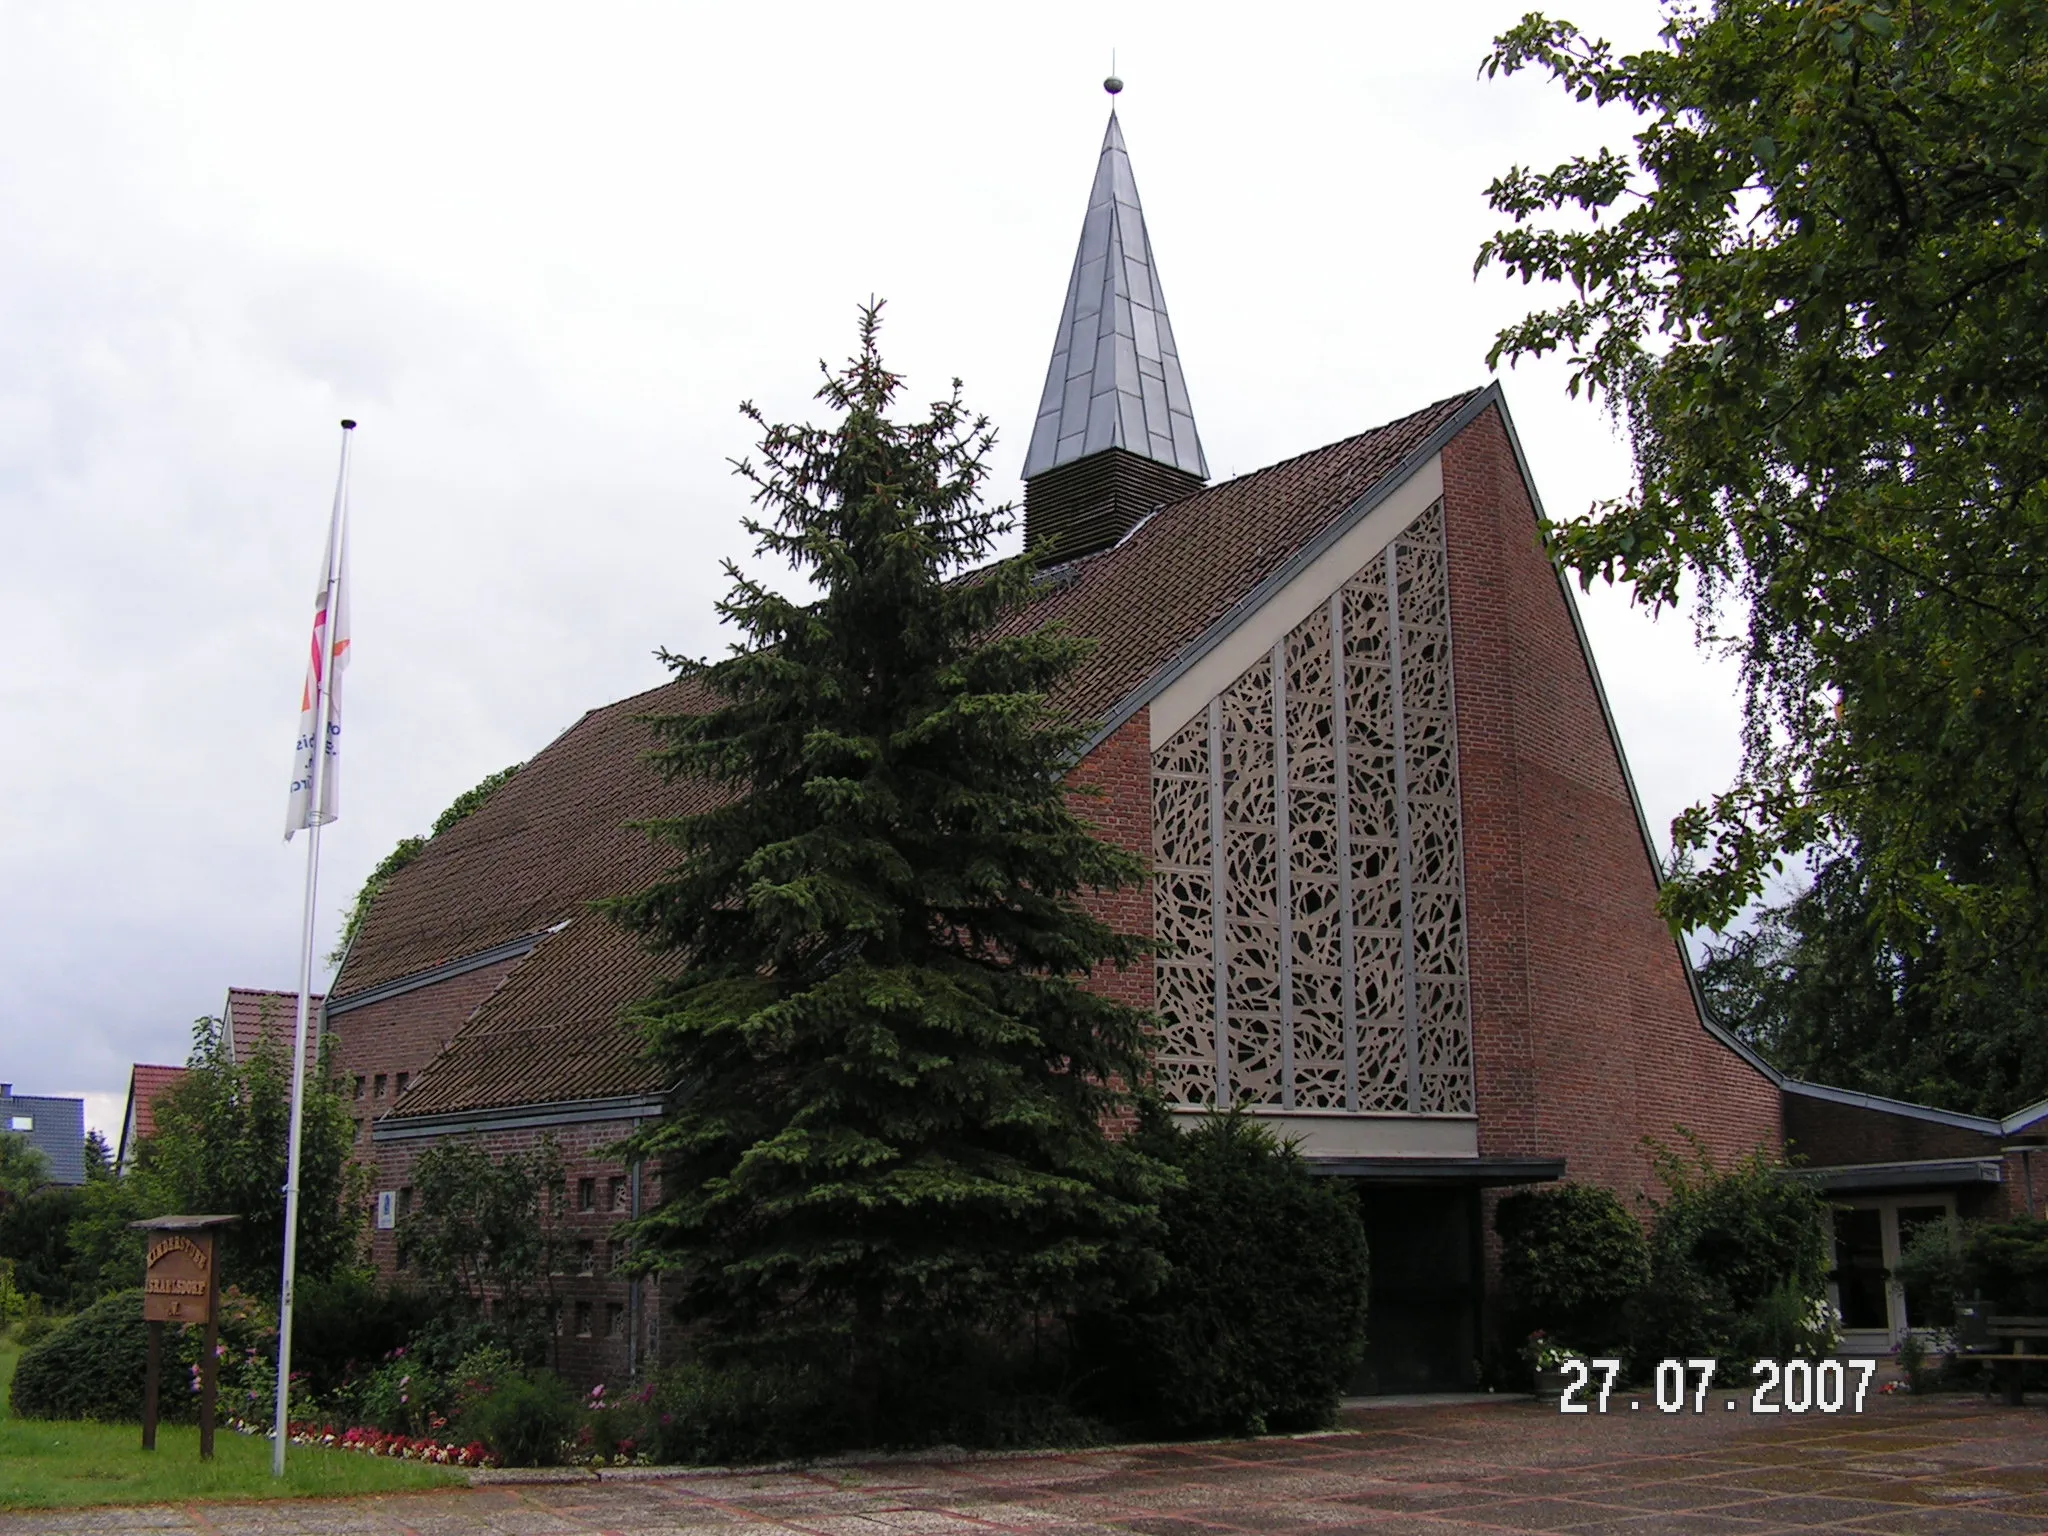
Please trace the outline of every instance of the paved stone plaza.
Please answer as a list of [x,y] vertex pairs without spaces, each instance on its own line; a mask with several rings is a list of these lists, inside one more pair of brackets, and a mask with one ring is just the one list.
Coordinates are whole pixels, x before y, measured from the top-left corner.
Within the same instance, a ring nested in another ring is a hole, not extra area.
[[1476,1532],[1570,1531],[1588,1536],[1755,1536],[1809,1530],[2009,1536],[2048,1532],[2048,1410],[1945,1398],[1875,1400],[1863,1417],[1754,1419],[1745,1411],[1668,1417],[1618,1401],[1606,1417],[1565,1418],[1535,1402],[1374,1409],[1348,1414],[1346,1432],[1303,1438],[987,1458],[891,1460],[757,1474],[632,1473],[571,1481],[510,1481],[428,1495],[0,1515],[0,1536],[165,1532],[258,1536],[580,1536],[584,1533],[713,1533],[717,1536],[1117,1536],[1282,1536],[1469,1536]]

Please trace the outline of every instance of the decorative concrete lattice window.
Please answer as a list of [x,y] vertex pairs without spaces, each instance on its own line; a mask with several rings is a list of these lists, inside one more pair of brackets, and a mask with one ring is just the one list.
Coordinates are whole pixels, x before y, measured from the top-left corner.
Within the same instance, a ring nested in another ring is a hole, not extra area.
[[1241,1104],[1285,1109],[1419,1114],[1470,1113],[1473,1091],[1446,555],[1440,502],[1153,753],[1157,1007],[1167,1027],[1157,1063],[1168,1101],[1193,1108]]

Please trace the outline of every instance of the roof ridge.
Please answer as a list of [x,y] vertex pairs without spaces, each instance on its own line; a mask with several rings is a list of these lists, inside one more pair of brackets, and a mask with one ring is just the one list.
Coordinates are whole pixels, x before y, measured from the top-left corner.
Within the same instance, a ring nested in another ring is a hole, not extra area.
[[1188,496],[1162,506],[1161,511],[1231,487],[1240,487],[1299,465],[1303,462],[1396,429],[1419,418],[1440,412],[1453,405],[1461,406],[1484,392],[1490,386],[1482,385],[1443,397],[1425,406],[1364,430],[1246,472],[1198,488]]

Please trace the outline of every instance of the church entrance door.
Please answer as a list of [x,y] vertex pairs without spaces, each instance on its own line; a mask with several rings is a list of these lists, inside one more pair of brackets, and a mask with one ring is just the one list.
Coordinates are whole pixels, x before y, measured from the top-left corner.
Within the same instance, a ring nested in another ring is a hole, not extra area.
[[1475,1386],[1481,1280],[1478,1190],[1468,1187],[1391,1186],[1362,1181],[1359,1192],[1370,1248],[1370,1290],[1367,1353],[1350,1390],[1361,1395],[1470,1390]]

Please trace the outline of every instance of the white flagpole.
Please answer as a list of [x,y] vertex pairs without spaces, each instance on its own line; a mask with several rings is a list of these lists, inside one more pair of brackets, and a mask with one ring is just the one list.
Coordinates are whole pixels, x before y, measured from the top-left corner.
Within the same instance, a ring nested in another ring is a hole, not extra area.
[[346,529],[348,454],[354,420],[342,420],[343,435],[332,524],[333,551],[327,569],[322,663],[319,675],[311,781],[308,851],[303,912],[300,981],[293,1055],[284,1242],[280,1301],[272,1476],[284,1476],[287,1443],[294,1290],[304,1090],[304,1068],[309,1022],[316,912],[317,875],[336,639],[340,616],[337,599]]

